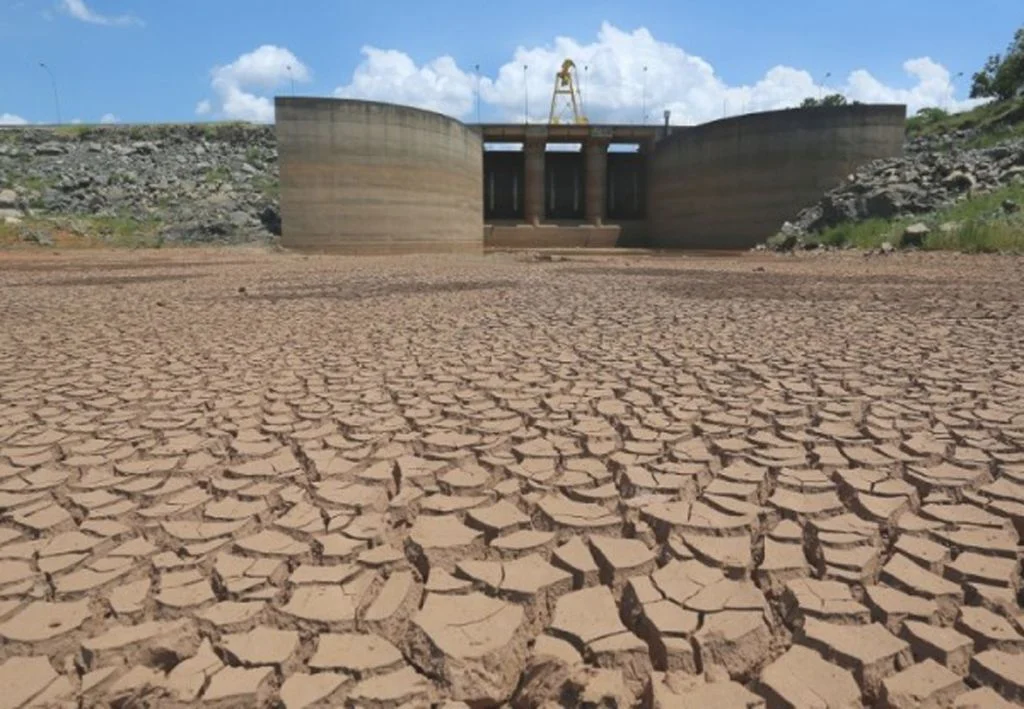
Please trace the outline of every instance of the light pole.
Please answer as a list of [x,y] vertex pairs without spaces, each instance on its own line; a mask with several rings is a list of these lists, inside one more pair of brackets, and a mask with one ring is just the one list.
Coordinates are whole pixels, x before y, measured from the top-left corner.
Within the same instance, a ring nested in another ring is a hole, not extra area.
[[291,88],[291,94],[294,98],[295,92],[294,77],[292,73],[292,67],[289,63],[286,67],[290,80]]
[[831,76],[831,72],[826,72],[823,78],[823,82],[820,88],[819,97],[820,100],[823,100],[824,96],[825,88],[825,83]]
[[481,124],[480,89],[480,64],[475,64],[476,82],[476,105],[477,123]]
[[584,116],[586,116],[585,101],[584,87],[585,87],[589,65],[584,65],[584,77],[581,83],[579,91],[580,97],[580,110]]
[[962,78],[965,72],[961,71],[955,74],[952,79],[951,84],[951,92],[948,105],[947,106],[947,111],[952,108],[955,100],[956,83],[958,79]]
[[644,124],[646,123],[646,88],[647,72],[648,68],[646,64],[643,67],[642,94],[642,118],[641,123]]
[[524,64],[523,66],[524,76],[524,123],[529,123],[529,113],[528,90],[527,75],[528,65]]
[[57,124],[62,125],[61,117],[59,97],[56,80],[52,71],[44,62],[39,62],[39,66],[45,70],[50,78],[54,95],[57,119]]

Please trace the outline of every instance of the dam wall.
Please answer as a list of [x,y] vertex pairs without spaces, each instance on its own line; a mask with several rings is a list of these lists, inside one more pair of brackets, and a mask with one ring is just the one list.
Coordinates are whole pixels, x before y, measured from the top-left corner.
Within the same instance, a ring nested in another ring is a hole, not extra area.
[[338,99],[278,97],[275,101],[282,225],[281,246],[305,252],[375,254],[481,252],[483,247],[482,146],[480,135],[459,121],[436,113],[387,103]]
[[904,105],[852,105],[837,107],[793,109],[741,115],[675,131],[655,144],[650,160],[648,198],[648,244],[655,248],[748,249],[775,233],[785,221],[839,183],[858,166],[877,158],[899,157],[903,152],[906,112]]

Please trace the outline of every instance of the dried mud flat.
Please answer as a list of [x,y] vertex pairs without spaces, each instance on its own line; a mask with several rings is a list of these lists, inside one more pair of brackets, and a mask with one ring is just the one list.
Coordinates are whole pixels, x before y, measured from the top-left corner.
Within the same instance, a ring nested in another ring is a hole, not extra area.
[[1024,640],[1020,556],[1024,509],[1024,262],[1012,258],[945,256],[696,259],[625,257],[530,263],[521,257],[352,259],[198,251],[0,256],[0,706],[421,707],[432,706],[995,707],[1024,702]]

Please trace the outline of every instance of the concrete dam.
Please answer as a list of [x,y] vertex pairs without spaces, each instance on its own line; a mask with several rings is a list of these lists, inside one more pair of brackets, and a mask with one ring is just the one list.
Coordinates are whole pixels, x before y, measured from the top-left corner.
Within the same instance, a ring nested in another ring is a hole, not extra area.
[[[906,107],[902,105],[853,105],[772,111],[731,117],[695,126],[560,124],[467,124],[437,113],[394,104],[346,99],[279,97],[275,99],[283,246],[306,252],[371,254],[480,252],[488,248],[646,247],[670,249],[748,249],[774,233],[784,220],[840,182],[858,166],[875,159],[902,156]],[[550,150],[555,143],[580,148],[571,150]],[[619,144],[633,147],[629,153],[614,149]]]

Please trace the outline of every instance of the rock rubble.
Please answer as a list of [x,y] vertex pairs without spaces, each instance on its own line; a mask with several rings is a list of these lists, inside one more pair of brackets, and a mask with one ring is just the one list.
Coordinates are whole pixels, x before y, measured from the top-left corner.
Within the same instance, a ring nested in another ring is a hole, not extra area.
[[[791,220],[784,223],[777,234],[768,240],[769,247],[780,250],[817,247],[819,243],[817,235],[829,228],[870,219],[893,220],[931,214],[968,198],[1014,184],[1024,184],[1024,140],[1008,141],[993,147],[977,149],[963,149],[952,139],[946,150],[925,148],[931,142],[909,143],[904,157],[875,160],[860,167],[839,185],[825,193],[818,202],[802,210]],[[904,232],[901,243],[892,246],[919,246],[928,232],[928,226],[915,223]],[[1018,213],[1019,206],[1009,201],[1000,210],[1005,215]]]
[[237,124],[171,125],[40,128],[12,128],[0,130],[0,223],[17,224],[32,217],[53,218],[80,232],[151,231],[156,238],[171,243],[231,243],[267,241],[280,233],[276,142],[272,126]]

